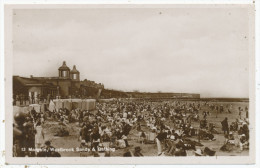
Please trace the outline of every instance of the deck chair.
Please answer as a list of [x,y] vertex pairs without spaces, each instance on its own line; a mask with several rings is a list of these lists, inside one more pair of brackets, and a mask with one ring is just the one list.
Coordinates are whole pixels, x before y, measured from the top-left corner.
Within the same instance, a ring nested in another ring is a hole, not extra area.
[[146,135],[146,143],[155,143],[155,141],[156,133],[150,132]]

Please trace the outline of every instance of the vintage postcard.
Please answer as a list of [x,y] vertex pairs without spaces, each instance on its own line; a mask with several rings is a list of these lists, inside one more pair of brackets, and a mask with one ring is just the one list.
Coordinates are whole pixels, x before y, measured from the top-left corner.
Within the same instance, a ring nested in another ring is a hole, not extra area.
[[255,113],[254,58],[254,5],[247,4],[233,5],[179,5],[175,4],[165,5],[94,5],[87,4],[83,5],[5,5],[5,70],[6,86],[5,90],[6,140],[6,164],[13,164],[251,164],[255,163]]

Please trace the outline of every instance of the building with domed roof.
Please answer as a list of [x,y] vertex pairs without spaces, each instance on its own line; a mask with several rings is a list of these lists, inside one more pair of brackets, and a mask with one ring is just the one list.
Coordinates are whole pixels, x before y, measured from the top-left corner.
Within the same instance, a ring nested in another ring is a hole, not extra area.
[[61,67],[60,66],[58,70],[59,72],[59,77],[62,78],[70,78],[70,68],[67,66],[65,61],[63,61],[63,63]]
[[[55,98],[58,96],[62,98],[84,97],[88,97],[92,96],[97,93],[97,89],[104,89],[104,85],[100,83],[98,85],[96,82],[92,81],[86,79],[80,82],[80,73],[77,69],[75,65],[73,66],[72,70],[67,66],[64,60],[62,64],[58,69],[58,77],[34,77],[32,76],[29,78],[17,76],[13,76],[13,90],[14,88],[13,95],[23,95],[23,97],[28,97],[29,100],[33,98],[38,99],[41,97],[45,98],[49,96]],[[91,95],[89,94],[91,91]]]
[[80,72],[77,70],[75,65],[74,65],[72,70],[70,72],[70,78],[74,81],[80,81]]
[[[58,76],[54,77],[32,77],[34,76],[28,77],[13,76],[13,94],[14,102],[19,102],[29,101],[29,103],[37,103],[38,100],[48,99],[63,98],[124,98],[128,97],[137,98],[150,98],[148,99],[157,98],[174,98],[196,99],[200,98],[200,94],[178,93],[156,93],[134,92],[126,92],[114,90],[105,89],[103,84],[93,81],[86,79],[80,81],[80,72],[74,64],[72,70],[67,66],[64,60],[62,64],[58,69]],[[23,102],[19,104],[24,104]]]

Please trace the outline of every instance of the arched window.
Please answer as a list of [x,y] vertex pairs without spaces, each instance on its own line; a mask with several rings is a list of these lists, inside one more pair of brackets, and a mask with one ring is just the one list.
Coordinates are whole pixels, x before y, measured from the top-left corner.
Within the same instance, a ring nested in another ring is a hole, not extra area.
[[77,79],[77,74],[73,74],[73,79]]
[[62,71],[62,77],[67,77],[67,71]]

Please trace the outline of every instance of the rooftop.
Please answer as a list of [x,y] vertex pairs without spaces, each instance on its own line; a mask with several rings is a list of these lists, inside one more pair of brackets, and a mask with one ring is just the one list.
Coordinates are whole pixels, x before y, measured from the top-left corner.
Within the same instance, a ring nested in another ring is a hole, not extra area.
[[63,64],[60,68],[59,66],[59,70],[69,70],[71,69],[67,66],[65,61],[63,61]]
[[53,86],[53,85],[49,83],[45,83],[44,81],[41,81],[37,79],[33,78],[29,78],[17,76],[13,76],[13,80],[14,82],[18,82],[23,85],[26,86],[45,86],[50,85],[48,86]]
[[74,64],[72,71],[71,69],[71,73],[79,73],[79,71],[77,70],[75,65]]

